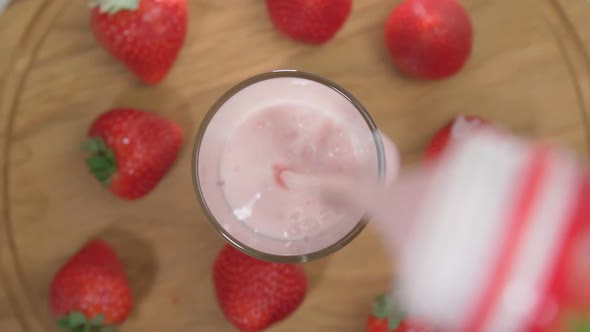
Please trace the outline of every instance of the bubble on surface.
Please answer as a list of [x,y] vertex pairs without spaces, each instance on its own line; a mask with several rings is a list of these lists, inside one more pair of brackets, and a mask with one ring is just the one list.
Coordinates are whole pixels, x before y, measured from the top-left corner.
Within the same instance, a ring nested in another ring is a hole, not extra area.
[[287,238],[300,237],[304,235],[304,230],[300,222],[298,221],[299,222],[294,222],[289,225],[286,232],[284,232],[284,236]]
[[301,222],[302,212],[300,209],[296,209],[289,217],[289,220],[291,224],[295,224]]
[[308,218],[303,222],[301,226],[306,236],[307,235],[312,234],[317,232],[320,228],[320,222],[315,218]]

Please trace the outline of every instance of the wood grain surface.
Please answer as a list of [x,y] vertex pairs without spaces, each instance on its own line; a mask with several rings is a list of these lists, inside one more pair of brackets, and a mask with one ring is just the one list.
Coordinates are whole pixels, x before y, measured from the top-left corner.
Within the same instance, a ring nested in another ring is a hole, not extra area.
[[[431,135],[454,114],[467,113],[483,115],[523,135],[546,138],[575,150],[588,161],[588,118],[590,114],[590,83],[588,53],[590,45],[590,3],[585,0],[461,0],[474,20],[475,42],[472,58],[460,74],[442,82],[425,82],[408,79],[399,74],[389,62],[382,39],[383,21],[398,0],[356,0],[351,18],[333,41],[320,47],[294,43],[275,32],[266,16],[263,0],[190,0],[190,30],[186,44],[170,76],[160,85],[146,88],[102,50],[91,37],[85,1],[51,0],[20,0],[0,17],[0,162],[2,169],[0,176],[0,332],[55,331],[46,306],[47,288],[53,274],[71,253],[90,237],[101,236],[115,244],[128,269],[138,306],[121,331],[232,331],[215,304],[209,269],[222,242],[208,224],[194,197],[190,172],[190,155],[193,138],[205,113],[220,95],[238,81],[261,72],[288,67],[314,72],[340,83],[358,97],[370,111],[381,130],[397,142],[406,164],[418,161]],[[154,192],[142,200],[131,203],[118,200],[100,187],[87,171],[78,147],[92,119],[112,106],[144,107],[159,112],[181,123],[188,137],[178,162]],[[387,288],[393,271],[370,227],[346,248],[331,257],[306,265],[312,284],[305,304],[292,317],[271,330],[279,332],[362,331],[372,298]]]

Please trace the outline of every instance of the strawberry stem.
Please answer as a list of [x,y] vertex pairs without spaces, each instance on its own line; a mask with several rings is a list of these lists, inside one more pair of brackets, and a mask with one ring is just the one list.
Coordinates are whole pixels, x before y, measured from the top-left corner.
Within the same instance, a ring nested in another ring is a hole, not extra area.
[[86,162],[91,171],[95,176],[104,186],[109,186],[112,175],[117,172],[116,159],[112,151],[101,138],[95,138],[89,138],[87,142],[82,147],[84,150],[89,151],[92,155]]
[[98,315],[93,318],[89,320],[86,315],[80,312],[75,311],[65,315],[60,318],[57,322],[58,326],[62,329],[66,331],[75,332],[116,332],[115,327],[111,326],[104,326],[104,315]]
[[122,10],[129,10],[133,11],[138,9],[141,0],[90,0],[90,7],[94,8],[98,7],[100,12],[103,13],[114,14]]
[[374,300],[373,306],[372,315],[377,318],[382,319],[387,319],[388,324],[388,328],[393,331],[398,328],[401,323],[403,319],[403,315],[401,311],[397,310],[395,304],[393,300],[389,295],[385,294],[381,294]]
[[373,304],[372,313],[376,318],[386,318],[393,309],[393,302],[390,297],[385,294],[380,294],[375,300]]

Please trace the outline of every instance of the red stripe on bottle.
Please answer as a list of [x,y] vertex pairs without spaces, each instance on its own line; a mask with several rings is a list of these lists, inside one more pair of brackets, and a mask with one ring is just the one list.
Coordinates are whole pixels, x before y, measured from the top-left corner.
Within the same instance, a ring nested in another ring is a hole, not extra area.
[[[546,297],[539,305],[534,312],[528,325],[527,332],[552,332],[550,328],[552,321],[557,313],[555,309],[559,306],[565,305],[568,301],[567,295],[564,295],[570,292],[566,287],[569,285],[567,280],[570,273],[572,273],[569,259],[573,257],[577,237],[581,235],[590,222],[590,173],[584,176],[580,173],[580,180],[579,192],[577,196],[577,200],[572,209],[571,214],[567,220],[569,224],[558,253],[556,257],[554,266],[551,268],[552,276],[544,293]],[[551,314],[554,317],[546,317]]]
[[550,154],[548,148],[539,148],[531,157],[529,164],[523,173],[524,181],[509,220],[506,236],[501,246],[489,280],[478,304],[463,330],[467,332],[480,332],[488,321],[496,303],[498,302],[504,288],[509,279],[511,270],[513,263],[526,231],[527,227],[531,223],[530,217],[533,210],[534,204],[540,192],[549,167],[550,160],[549,158]]

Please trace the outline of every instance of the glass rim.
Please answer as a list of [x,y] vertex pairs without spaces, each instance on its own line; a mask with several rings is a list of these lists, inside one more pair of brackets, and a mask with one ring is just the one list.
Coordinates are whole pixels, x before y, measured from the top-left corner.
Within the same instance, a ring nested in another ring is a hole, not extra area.
[[221,96],[211,107],[203,119],[195,138],[193,149],[191,167],[193,186],[198,202],[214,230],[233,246],[246,254],[259,259],[276,263],[301,263],[313,261],[330,255],[342,249],[361,233],[368,223],[367,216],[362,217],[349,232],[337,241],[319,250],[307,254],[293,255],[279,255],[261,251],[244,244],[225,230],[208,207],[201,189],[198,173],[199,154],[201,143],[211,121],[221,107],[236,94],[249,86],[262,81],[277,78],[291,77],[310,80],[330,88],[349,101],[361,115],[371,131],[377,152],[378,177],[380,181],[384,178],[386,164],[384,146],[376,124],[362,103],[347,90],[338,84],[317,74],[293,69],[281,69],[254,75],[236,84]]

